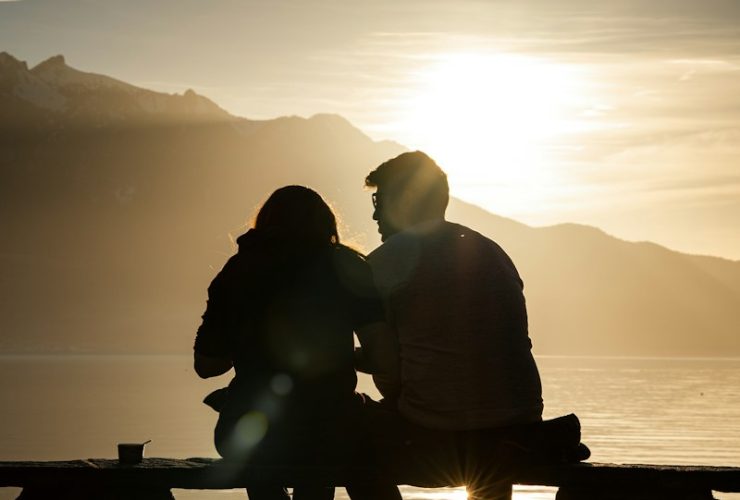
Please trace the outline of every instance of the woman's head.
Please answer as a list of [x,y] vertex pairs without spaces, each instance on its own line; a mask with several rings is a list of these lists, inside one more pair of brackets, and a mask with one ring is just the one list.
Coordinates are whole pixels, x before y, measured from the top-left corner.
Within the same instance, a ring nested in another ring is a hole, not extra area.
[[304,186],[291,185],[280,188],[273,192],[258,212],[255,223],[255,228],[259,230],[277,230],[301,242],[312,244],[338,244],[339,240],[336,219],[331,209],[318,193]]

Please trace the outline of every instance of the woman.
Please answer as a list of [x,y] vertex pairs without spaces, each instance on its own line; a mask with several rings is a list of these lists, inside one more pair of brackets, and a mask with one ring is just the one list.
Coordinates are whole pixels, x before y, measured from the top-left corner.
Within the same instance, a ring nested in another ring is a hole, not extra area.
[[[330,208],[316,192],[301,186],[286,186],[274,192],[259,211],[253,228],[237,240],[239,249],[210,284],[208,304],[195,340],[195,370],[203,378],[219,375],[234,368],[235,375],[222,402],[215,437],[216,449],[226,458],[261,464],[341,464],[370,462],[367,443],[362,442],[365,417],[363,399],[355,393],[354,346],[353,332],[357,332],[361,341],[377,329],[384,315],[372,282],[371,272],[363,257],[339,242],[335,217]],[[401,498],[395,485],[365,484],[348,488],[353,498]],[[247,489],[251,500],[289,499],[283,485],[262,485]],[[333,489],[307,486],[295,488],[294,499],[333,499]]]

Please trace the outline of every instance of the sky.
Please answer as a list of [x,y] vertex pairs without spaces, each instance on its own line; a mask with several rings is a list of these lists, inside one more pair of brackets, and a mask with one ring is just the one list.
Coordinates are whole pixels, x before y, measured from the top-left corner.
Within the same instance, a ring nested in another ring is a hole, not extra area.
[[390,139],[431,154],[449,174],[452,194],[494,212],[536,226],[568,222],[590,224],[626,240],[650,240],[680,251],[740,259],[740,3],[736,0],[607,1],[565,0],[472,1],[458,0],[390,1],[384,0],[268,1],[206,0],[0,0],[0,48],[33,65],[55,54],[64,54],[71,67],[109,75],[146,88],[178,93],[192,87],[234,114],[256,119],[288,115],[341,114],[374,139]]

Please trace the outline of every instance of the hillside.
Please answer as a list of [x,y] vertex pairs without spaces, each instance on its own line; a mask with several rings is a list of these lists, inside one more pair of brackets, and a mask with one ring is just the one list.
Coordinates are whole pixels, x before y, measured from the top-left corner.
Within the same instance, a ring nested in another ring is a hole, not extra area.
[[[208,282],[234,250],[230,238],[239,234],[261,201],[277,186],[302,183],[317,189],[335,206],[344,224],[343,238],[368,251],[379,243],[371,215],[369,195],[362,187],[365,173],[405,148],[392,142],[374,142],[339,115],[251,120],[231,115],[206,98],[190,91],[181,95],[153,92],[101,75],[75,70],[59,55],[31,68],[4,52],[0,56],[0,220],[0,352],[187,352],[203,309]],[[569,224],[536,229],[453,199],[449,219],[467,224],[497,240],[510,252],[525,279],[533,339],[537,353],[632,355],[740,355],[740,263],[720,259],[685,255],[652,244],[623,242],[596,229]]]
[[533,228],[494,216],[474,206],[457,202],[450,210],[450,219],[472,221],[471,226],[497,240],[512,256],[524,280],[530,318],[530,331],[538,353],[582,355],[684,356],[737,356],[740,352],[740,262],[684,254],[650,243],[636,243],[620,240],[592,227],[570,224]]

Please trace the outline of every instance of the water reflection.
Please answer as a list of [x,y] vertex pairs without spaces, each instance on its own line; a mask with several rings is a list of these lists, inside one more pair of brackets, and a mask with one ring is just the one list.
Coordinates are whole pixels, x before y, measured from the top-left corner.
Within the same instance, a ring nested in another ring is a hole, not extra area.
[[[224,380],[200,381],[193,375],[190,356],[0,356],[0,420],[6,424],[0,429],[0,460],[52,460],[115,456],[116,442],[154,440],[147,450],[147,455],[172,457],[215,456],[211,434],[217,415],[199,401],[210,391],[223,386]],[[591,448],[595,462],[727,465],[740,466],[740,360],[560,358],[537,357],[543,380],[546,417],[574,411],[582,421],[584,440]],[[431,490],[403,488],[404,500],[464,499],[463,489]],[[246,499],[244,491],[175,491],[177,500]],[[555,489],[515,487],[514,500],[553,500]],[[0,500],[17,498],[18,490],[0,488]],[[721,500],[740,499],[740,494],[714,494]],[[288,380],[275,380],[276,390],[288,390]],[[348,500],[344,490],[337,489],[337,500]],[[70,429],[85,429],[71,434]]]
[[[425,489],[402,487],[401,489],[404,500],[464,500],[468,498],[464,488],[455,488]],[[552,500],[556,494],[557,488],[549,488],[525,486],[515,486],[512,500]],[[337,495],[337,500],[342,499],[347,499],[349,497]]]

